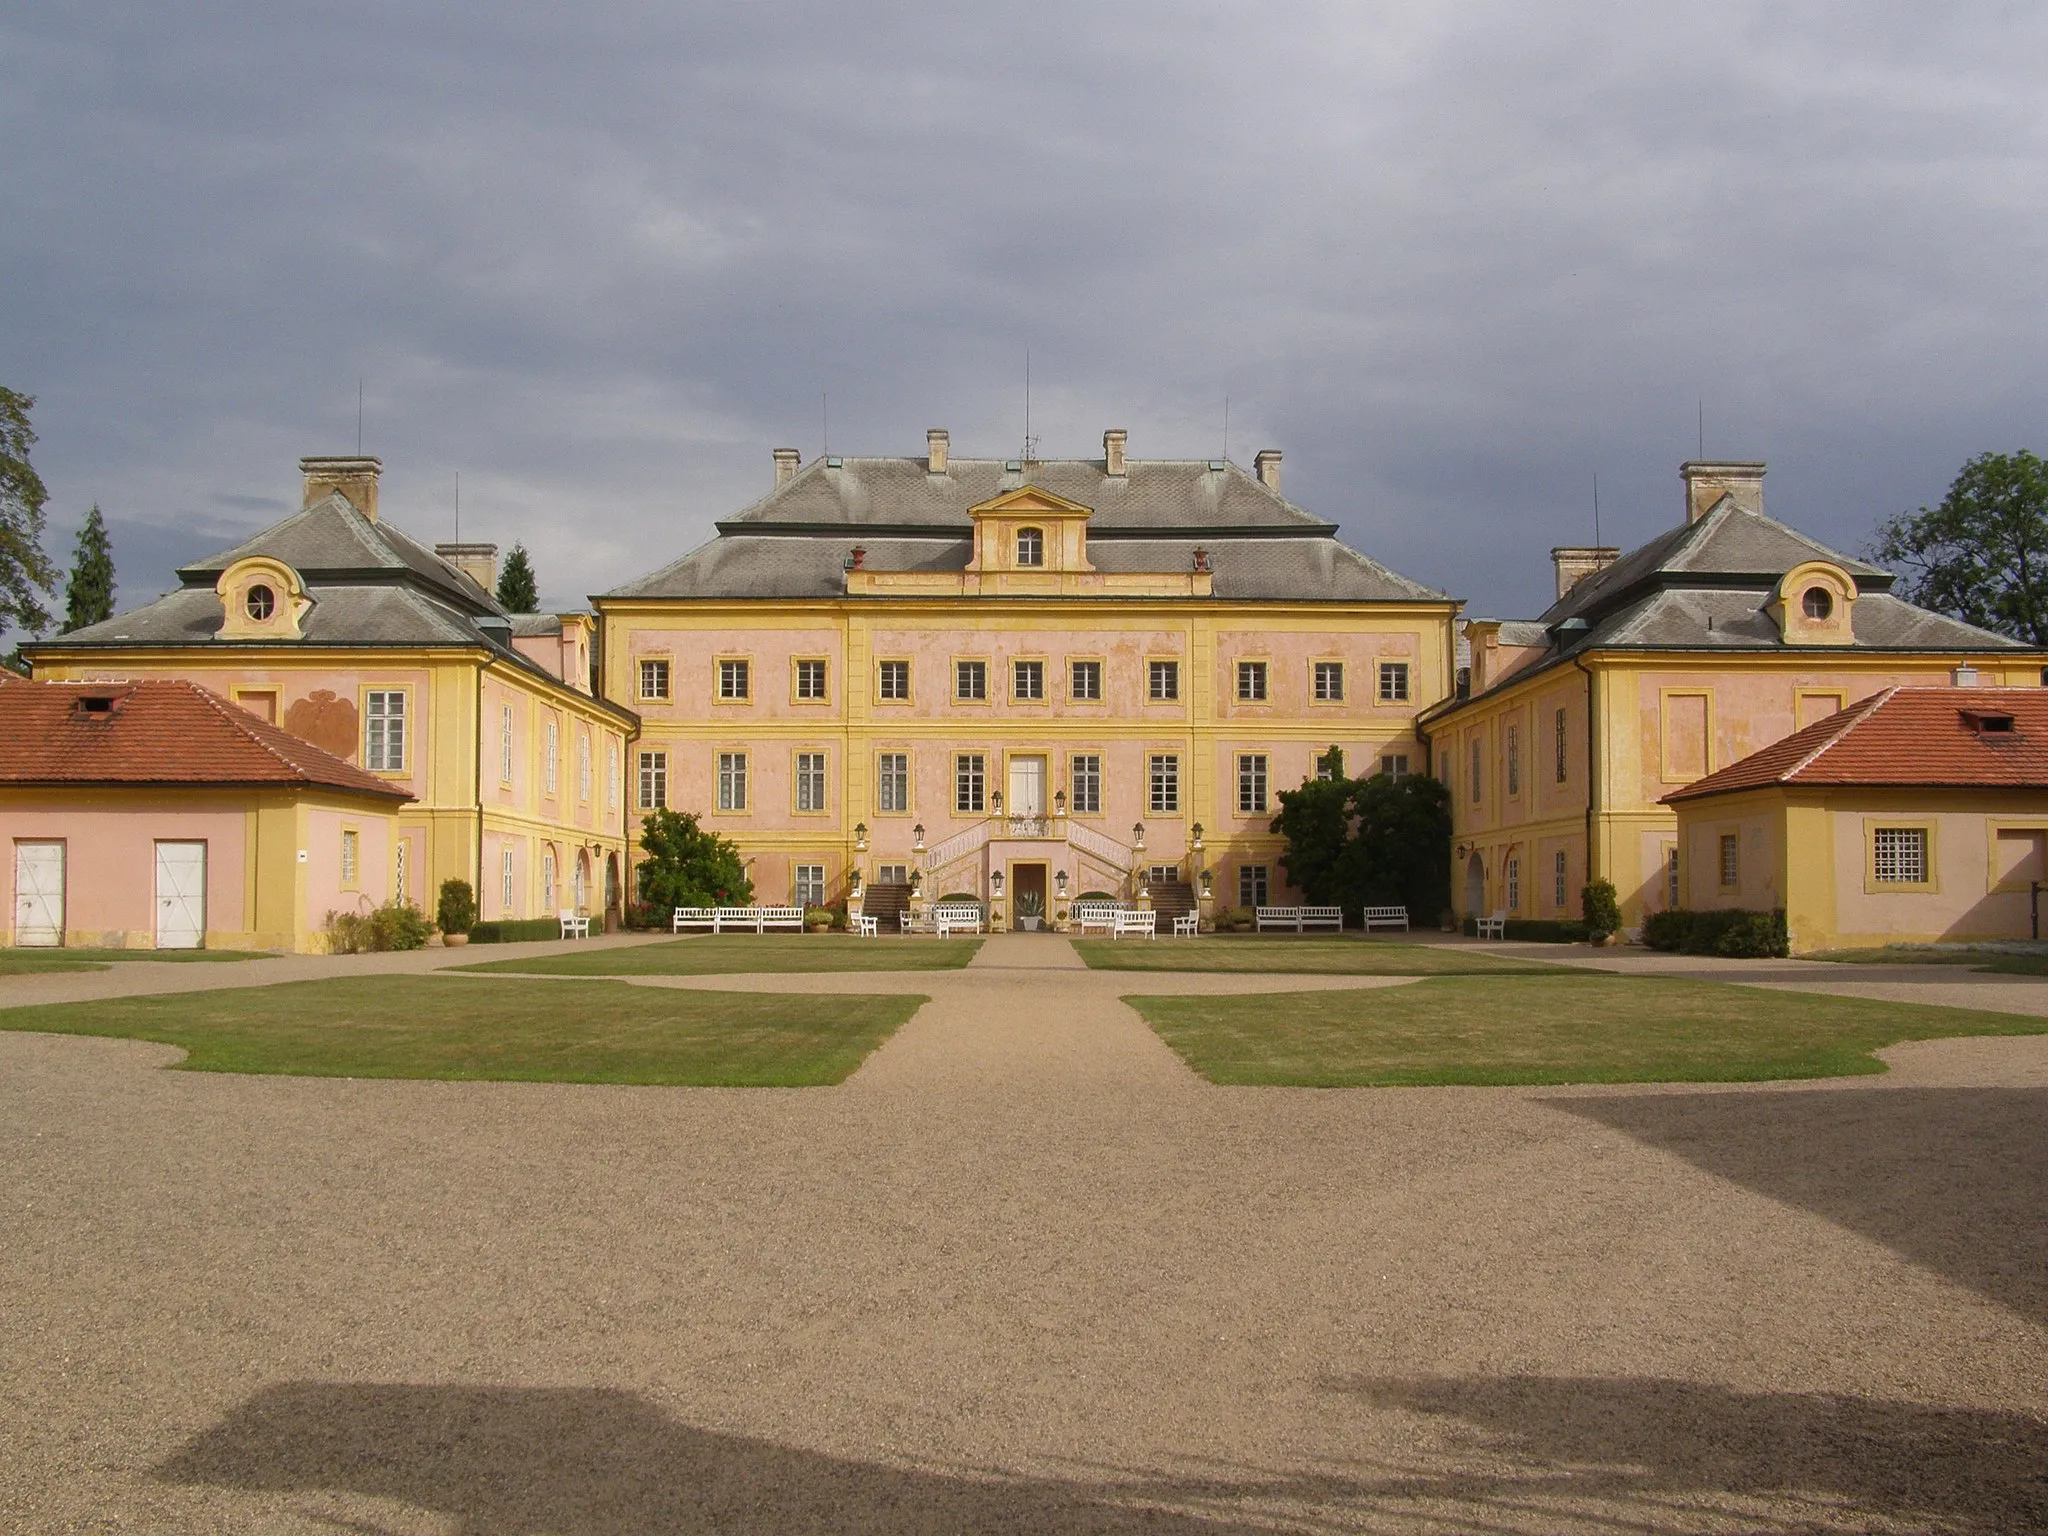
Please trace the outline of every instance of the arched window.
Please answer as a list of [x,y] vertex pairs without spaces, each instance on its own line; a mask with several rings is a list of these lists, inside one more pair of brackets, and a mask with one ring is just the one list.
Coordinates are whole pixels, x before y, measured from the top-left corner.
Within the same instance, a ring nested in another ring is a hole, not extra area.
[[1018,566],[1038,567],[1044,565],[1044,542],[1042,530],[1036,528],[1022,528],[1017,533],[1017,562]]
[[1802,604],[1803,611],[1807,618],[1816,621],[1825,621],[1831,617],[1834,604],[1833,595],[1825,588],[1817,585],[1808,588],[1803,595]]

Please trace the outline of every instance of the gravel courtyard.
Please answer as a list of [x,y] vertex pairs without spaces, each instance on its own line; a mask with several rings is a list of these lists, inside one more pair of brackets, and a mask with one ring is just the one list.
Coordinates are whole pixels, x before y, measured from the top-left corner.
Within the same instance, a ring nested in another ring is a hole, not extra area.
[[[964,972],[671,979],[666,986],[927,994],[934,1000],[838,1089],[718,1090],[240,1077],[154,1070],[177,1053],[143,1043],[0,1032],[0,1525],[9,1530],[465,1533],[1137,1531],[1147,1532],[2048,1531],[2048,1038],[1946,1041],[1896,1047],[1889,1076],[1747,1087],[1305,1090],[1206,1086],[1116,1000],[1120,993],[1386,986],[1381,977],[1138,976],[1085,970],[1061,939],[994,938]],[[9,1003],[155,989],[146,966],[7,981]],[[176,986],[237,986],[336,961],[183,967]],[[2048,983],[2002,977],[1970,1000],[2036,1012]],[[1972,983],[1945,973],[1909,995],[1939,1002]]]

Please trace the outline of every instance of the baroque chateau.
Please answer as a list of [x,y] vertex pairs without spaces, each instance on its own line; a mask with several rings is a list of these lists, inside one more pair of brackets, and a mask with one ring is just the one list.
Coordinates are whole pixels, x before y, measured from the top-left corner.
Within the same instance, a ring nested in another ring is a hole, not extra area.
[[[164,847],[177,846],[185,926],[206,942],[319,949],[321,914],[400,896],[430,908],[442,880],[469,880],[485,920],[625,913],[639,817],[663,807],[691,813],[741,849],[759,900],[894,912],[946,896],[974,896],[1001,927],[1102,895],[1201,913],[1291,899],[1272,815],[1334,745],[1350,773],[1433,774],[1451,790],[1456,915],[1574,918],[1587,880],[1613,881],[1629,926],[1680,902],[1784,905],[1784,856],[1757,859],[1708,896],[1685,862],[1676,792],[1884,690],[1965,683],[2038,687],[2043,654],[1895,598],[1890,574],[1826,548],[1764,513],[1762,464],[1687,463],[1671,529],[1639,550],[1557,548],[1555,605],[1535,620],[1464,619],[1460,600],[1392,572],[1283,495],[1279,452],[1234,461],[1132,459],[1123,431],[1105,432],[1099,459],[960,459],[937,429],[918,456],[813,458],[776,449],[768,494],[719,523],[711,542],[593,599],[591,613],[510,615],[494,600],[495,547],[421,543],[382,515],[377,459],[305,459],[303,510],[241,544],[183,569],[170,596],[27,651],[37,681],[66,684],[64,708],[39,707],[48,761],[124,763],[59,784],[0,759],[21,888],[43,892],[33,931],[18,899],[11,942],[164,943]],[[196,686],[261,727],[223,735],[215,759],[190,744],[137,755],[143,719],[200,706],[143,689],[168,680]],[[146,855],[155,839],[157,920],[86,900],[80,874]],[[317,749],[259,784],[229,771],[281,739]],[[1724,836],[1697,833],[1727,872]]]

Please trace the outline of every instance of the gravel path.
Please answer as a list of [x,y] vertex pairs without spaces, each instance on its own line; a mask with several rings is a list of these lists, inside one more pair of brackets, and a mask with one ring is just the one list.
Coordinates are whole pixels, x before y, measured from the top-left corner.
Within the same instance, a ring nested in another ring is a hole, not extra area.
[[[140,1043],[0,1033],[0,1524],[10,1530],[484,1533],[1114,1531],[1253,1532],[1949,1531],[2048,1530],[2048,1041],[1940,1041],[1896,1048],[1887,1078],[1746,1088],[1302,1090],[1213,1088],[1198,1081],[1116,1000],[1117,992],[1396,985],[1391,979],[1087,973],[1060,939],[999,938],[957,974],[675,978],[682,987],[926,991],[934,1000],[840,1089],[730,1091],[257,1078],[155,1071],[176,1053]],[[151,969],[191,984],[244,984],[259,963]],[[120,971],[16,981],[125,984]]]

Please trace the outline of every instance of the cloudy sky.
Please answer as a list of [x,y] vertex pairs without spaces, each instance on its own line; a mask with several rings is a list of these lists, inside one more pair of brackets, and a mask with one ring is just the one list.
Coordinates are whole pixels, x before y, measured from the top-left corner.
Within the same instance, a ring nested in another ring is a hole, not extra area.
[[2047,445],[2048,11],[2036,4],[1209,4],[714,4],[128,3],[71,2],[0,10],[0,382],[34,394],[56,555],[95,500],[113,525],[124,607],[168,587],[175,562],[224,546],[296,505],[298,455],[354,451],[361,380],[364,448],[384,458],[386,515],[418,535],[449,538],[459,473],[465,536],[531,546],[548,600],[569,604],[669,560],[769,485],[772,447],[794,445],[846,453],[918,453],[926,426],[950,427],[956,454],[1016,454],[1031,354],[1031,426],[1047,456],[1096,454],[1104,426],[1128,427],[1133,456],[1205,456],[1231,454],[1283,448],[1287,493],[1398,570],[1466,597],[1472,614],[1531,614],[1548,600],[1550,546],[1591,540],[1594,475],[1607,539],[1633,545],[1679,518],[1678,462],[1695,454],[1702,401],[1708,455],[1768,459],[1773,513],[1853,551],[1883,514],[1937,500],[1966,457]]

